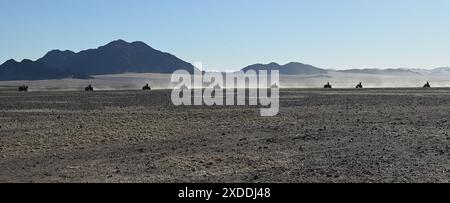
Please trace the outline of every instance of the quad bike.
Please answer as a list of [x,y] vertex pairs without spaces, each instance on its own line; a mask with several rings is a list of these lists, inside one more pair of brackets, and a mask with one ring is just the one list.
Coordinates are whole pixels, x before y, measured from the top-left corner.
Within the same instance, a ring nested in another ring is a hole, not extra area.
[[149,84],[147,84],[141,89],[144,90],[151,90],[151,86],[150,88]]
[[28,90],[28,86],[20,86],[19,88],[18,86],[18,91],[21,92],[27,92]]
[[355,87],[358,89],[362,89],[363,87],[363,86],[361,82]]
[[86,87],[85,90],[86,91],[94,92],[92,91],[94,91],[94,87],[93,89],[92,85],[90,85]]

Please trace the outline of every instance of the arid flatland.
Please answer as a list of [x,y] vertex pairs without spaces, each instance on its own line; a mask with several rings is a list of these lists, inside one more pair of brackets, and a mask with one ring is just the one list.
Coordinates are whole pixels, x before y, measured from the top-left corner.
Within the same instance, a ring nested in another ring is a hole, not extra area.
[[374,89],[352,90],[288,89],[280,91],[280,113],[275,117],[261,117],[257,106],[192,106],[176,107],[170,102],[170,90],[160,90],[148,92],[140,91],[66,92],[62,91],[21,93],[13,91],[0,91],[0,182],[450,182],[450,89]]

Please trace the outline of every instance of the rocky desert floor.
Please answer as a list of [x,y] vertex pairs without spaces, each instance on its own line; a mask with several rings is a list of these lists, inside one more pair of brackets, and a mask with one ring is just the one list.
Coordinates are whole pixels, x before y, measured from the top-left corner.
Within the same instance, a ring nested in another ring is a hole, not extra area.
[[450,89],[371,89],[357,90],[288,89],[280,91],[280,113],[274,117],[261,117],[258,106],[175,106],[171,103],[169,90],[160,90],[148,92],[139,91],[67,92],[62,91],[21,93],[13,91],[0,91],[0,182],[155,182],[159,183],[176,182],[327,182],[450,182]]

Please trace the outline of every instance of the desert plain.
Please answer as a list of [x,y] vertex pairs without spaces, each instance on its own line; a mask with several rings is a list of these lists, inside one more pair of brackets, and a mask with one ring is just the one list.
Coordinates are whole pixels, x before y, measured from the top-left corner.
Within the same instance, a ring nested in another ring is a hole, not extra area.
[[148,182],[152,183],[191,182],[262,183],[369,182],[450,182],[450,88],[423,89],[419,88],[357,89],[282,89],[280,95],[280,113],[274,117],[260,117],[259,106],[174,106],[170,100],[171,90],[140,91],[136,90],[118,90],[89,92],[77,91],[44,91],[18,92],[4,89],[0,91],[0,182]]

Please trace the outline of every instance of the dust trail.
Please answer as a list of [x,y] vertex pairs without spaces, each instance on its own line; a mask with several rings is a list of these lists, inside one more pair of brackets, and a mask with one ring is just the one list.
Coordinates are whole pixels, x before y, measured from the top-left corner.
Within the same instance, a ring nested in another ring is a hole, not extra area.
[[[365,88],[390,88],[413,87],[422,87],[428,80],[433,87],[450,87],[450,78],[446,75],[409,74],[405,75],[391,75],[369,74],[346,73],[332,72],[322,75],[306,75],[296,76],[280,75],[280,88],[322,88],[325,83],[330,82],[336,88],[353,88],[361,81]],[[22,85],[28,85],[31,91],[83,91],[86,86],[90,84],[97,90],[140,90],[145,84],[149,83],[152,89],[170,89],[176,85],[170,82],[171,74],[137,73],[126,73],[128,74],[104,75],[99,75],[87,80],[75,79],[48,80],[26,81],[0,81],[0,88],[4,89],[13,90]]]
[[342,73],[330,73],[326,75],[306,76],[280,76],[281,86],[285,88],[321,88],[326,82],[330,82],[335,88],[355,88],[358,83],[362,82],[363,86],[367,88],[398,88],[407,87],[405,88],[422,87],[428,81],[431,83],[432,87],[450,87],[450,81],[448,76],[426,75],[417,74],[399,75],[362,74]]
[[84,88],[89,84],[93,86],[95,90],[103,91],[110,90],[140,90],[147,83],[154,89],[169,89],[171,74],[118,74],[116,75],[100,75],[96,76],[92,79],[83,80],[81,79],[72,79],[50,80],[22,81],[0,81],[0,86],[4,86],[10,88],[17,87],[23,85],[27,85],[30,87],[29,91],[84,91]]

